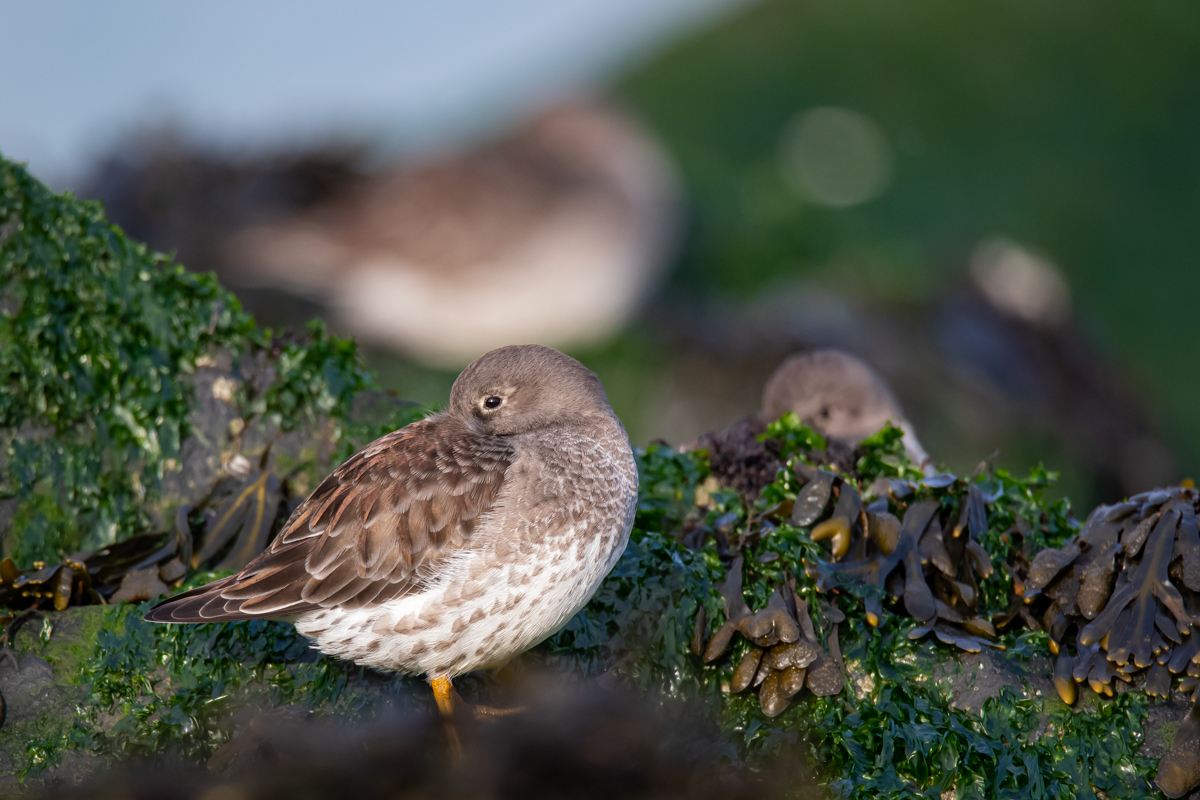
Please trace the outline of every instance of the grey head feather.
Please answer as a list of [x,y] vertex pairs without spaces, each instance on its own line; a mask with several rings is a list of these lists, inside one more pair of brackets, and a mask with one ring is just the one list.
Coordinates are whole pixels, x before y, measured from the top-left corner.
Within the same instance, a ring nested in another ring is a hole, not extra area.
[[474,425],[484,433],[501,436],[519,434],[545,429],[583,424],[598,418],[613,419],[613,413],[599,378],[575,359],[551,348],[540,345],[514,345],[493,350],[473,362],[460,374],[451,391],[449,412]]

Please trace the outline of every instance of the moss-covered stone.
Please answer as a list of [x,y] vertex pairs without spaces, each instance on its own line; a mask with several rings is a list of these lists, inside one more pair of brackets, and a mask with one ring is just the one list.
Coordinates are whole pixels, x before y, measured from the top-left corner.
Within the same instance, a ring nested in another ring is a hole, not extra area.
[[[797,500],[796,468],[817,444],[811,433],[785,420],[770,429],[782,467],[759,494],[741,494],[712,480],[706,455],[656,446],[636,451],[642,485],[631,545],[586,609],[515,667],[539,664],[580,680],[600,676],[703,703],[722,726],[735,762],[768,758],[787,742],[809,741],[825,782],[844,797],[1148,797],[1154,763],[1142,749],[1148,726],[1176,724],[1182,705],[1148,700],[1140,691],[1090,698],[1073,711],[1048,692],[1045,633],[1004,634],[1004,655],[967,656],[933,639],[911,639],[915,623],[892,598],[849,581],[828,593],[818,590],[816,564],[827,556],[810,531],[779,512]],[[173,503],[194,503],[235,459],[266,458],[301,497],[335,464],[373,438],[412,419],[420,410],[371,392],[352,345],[316,329],[303,341],[279,339],[258,328],[211,278],[194,275],[131,242],[105,221],[98,206],[49,192],[17,165],[0,160],[0,360],[7,382],[0,387],[0,486],[10,502],[0,513],[9,523],[5,553],[28,559],[108,543],[153,526]],[[285,707],[297,713],[365,718],[387,707],[430,708],[430,696],[417,679],[384,675],[315,654],[288,623],[261,621],[195,626],[153,625],[140,620],[146,605],[118,604],[70,609],[26,622],[12,642],[21,664],[0,663],[0,687],[10,710],[0,734],[0,765],[8,784],[67,778],[114,760],[170,752],[198,761],[223,751],[259,709]],[[822,698],[805,691],[779,716],[766,717],[754,692],[730,693],[733,669],[751,645],[741,638],[706,665],[697,653],[724,621],[725,602],[716,589],[733,563],[743,564],[742,600],[759,611],[784,583],[806,602],[822,648],[843,655],[848,675],[843,690]],[[979,582],[978,611],[990,616],[1007,607],[1013,579],[1004,566],[1016,547],[1006,531],[1021,526],[1031,548],[1057,543],[1077,528],[1068,503],[1049,503],[1042,494],[1052,477],[1040,468],[1024,479],[999,471],[914,488],[915,498],[955,515],[971,490],[989,496],[978,538],[997,568]],[[877,479],[912,477],[891,432],[869,441],[845,474],[864,495]],[[499,694],[493,678],[482,674],[458,682],[467,700]],[[863,607],[870,595],[882,604],[879,625],[869,624]],[[214,578],[203,571],[191,574],[184,587]]]
[[316,425],[320,416],[345,417],[354,396],[369,384],[352,343],[326,336],[318,325],[304,341],[276,337],[257,326],[213,276],[195,274],[127,237],[105,219],[100,204],[53,193],[19,165],[0,157],[0,410],[0,493],[25,499],[50,498],[17,508],[14,536],[5,536],[5,554],[20,562],[57,559],[75,550],[98,548],[146,529],[162,492],[164,474],[180,469],[193,394],[190,376],[226,353],[235,374],[228,398],[243,420],[262,419],[283,430]]
[[[0,686],[7,712],[0,738],[0,789],[14,789],[21,775],[44,764],[60,766],[70,749],[69,742],[79,707],[87,702],[90,688],[86,680],[85,667],[94,654],[105,609],[97,606],[74,608],[41,618],[34,617],[18,630],[13,654],[0,661]],[[80,762],[70,766],[72,772],[79,772]]]

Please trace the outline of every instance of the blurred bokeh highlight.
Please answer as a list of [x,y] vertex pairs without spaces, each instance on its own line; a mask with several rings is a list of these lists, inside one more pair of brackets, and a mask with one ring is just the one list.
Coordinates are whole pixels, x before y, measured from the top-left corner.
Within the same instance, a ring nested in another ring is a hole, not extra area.
[[[230,47],[244,75],[213,67],[215,85],[262,82],[275,99],[257,119],[253,102],[210,115],[181,88],[175,105],[131,115],[80,147],[60,136],[38,156],[39,123],[61,129],[62,115],[29,99],[55,91],[80,64],[60,53],[57,72],[22,61],[14,27],[1,34],[0,107],[23,118],[0,125],[0,149],[62,185],[103,200],[113,221],[196,270],[214,270],[266,324],[291,328],[316,314],[359,340],[385,387],[426,405],[444,402],[457,369],[488,348],[533,340],[566,348],[598,371],[634,441],[682,444],[758,411],[764,382],[785,357],[800,350],[836,347],[860,357],[884,378],[933,459],[963,473],[998,451],[996,463],[1023,471],[1039,461],[1064,473],[1060,488],[1081,509],[1200,472],[1200,355],[1196,311],[1200,284],[1200,7],[1176,1],[1135,7],[1114,2],[882,3],[854,1],[667,4],[653,15],[631,3],[550,5],[528,0],[500,16],[461,1],[436,20],[358,3],[344,15],[365,31],[376,14],[383,30],[354,35],[330,5],[308,24],[332,30],[314,59],[345,84],[342,108],[332,77],[311,89],[295,41],[307,24],[283,8],[229,18],[236,31],[206,50],[182,34],[182,51],[217,65]],[[89,18],[60,10],[33,20],[76,42]],[[387,24],[413,53],[409,92],[395,53],[386,53]],[[120,21],[136,43],[139,5],[123,2]],[[142,59],[125,51],[121,62],[152,73],[157,38]],[[223,5],[212,4],[199,28],[218,38]],[[156,87],[170,95],[178,68],[171,66]]]

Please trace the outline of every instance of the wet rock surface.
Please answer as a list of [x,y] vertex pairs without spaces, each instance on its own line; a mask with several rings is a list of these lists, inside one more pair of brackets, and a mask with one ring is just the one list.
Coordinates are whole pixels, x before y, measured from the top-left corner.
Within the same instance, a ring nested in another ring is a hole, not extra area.
[[[23,773],[27,787],[75,784],[111,763],[85,747],[57,752],[51,763],[41,764],[32,749],[72,733],[72,727],[80,717],[80,705],[88,702],[94,688],[86,682],[85,664],[104,655],[104,631],[114,632],[111,607],[95,605],[50,612],[21,626],[13,637],[13,657],[0,658],[0,689],[8,712],[0,729],[0,797],[19,790]],[[419,681],[365,670],[348,681],[337,698],[342,708],[370,717],[388,713],[410,713],[425,706],[427,690]],[[301,705],[279,703],[253,686],[244,686],[240,692],[231,688],[233,709],[226,724],[236,737],[262,715],[275,716],[288,711],[297,719],[305,719],[311,711]],[[169,701],[173,687],[170,676],[147,674],[142,699],[145,706],[151,692]],[[115,715],[104,713],[98,721],[102,731],[130,725],[118,708]],[[302,647],[295,659],[296,664],[311,662],[315,653]],[[476,688],[469,679],[463,685],[468,693]]]
[[953,706],[971,713],[980,713],[985,700],[999,695],[1004,687],[1010,687],[1022,695],[1048,698],[1053,698],[1053,687],[1049,678],[1050,664],[1046,658],[1039,656],[1024,661],[997,651],[985,650],[978,653],[964,653],[958,658],[933,665],[932,674],[935,681],[944,679],[949,682]]
[[[28,766],[27,749],[38,739],[64,735],[72,725],[78,705],[88,699],[89,687],[79,682],[80,659],[95,649],[96,614],[89,609],[77,608],[32,620],[19,628],[13,639],[13,649],[0,658],[0,692],[4,699],[5,713],[0,733],[0,794],[7,795],[19,787],[18,774]],[[86,759],[68,758],[60,764],[58,774],[68,781],[87,771]],[[41,637],[48,628],[52,645],[42,646]]]

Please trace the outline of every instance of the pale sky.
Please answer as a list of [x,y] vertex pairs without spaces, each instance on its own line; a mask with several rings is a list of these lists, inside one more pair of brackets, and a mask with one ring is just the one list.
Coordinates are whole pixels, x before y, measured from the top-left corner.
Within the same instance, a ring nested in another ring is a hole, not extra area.
[[0,0],[0,153],[29,163],[33,172],[57,185],[70,185],[95,155],[104,151],[123,133],[169,120],[203,141],[236,148],[294,144],[340,134],[368,136],[393,148],[421,147],[520,114],[558,95],[591,85],[694,25],[701,24],[742,0],[361,0],[194,0]]

